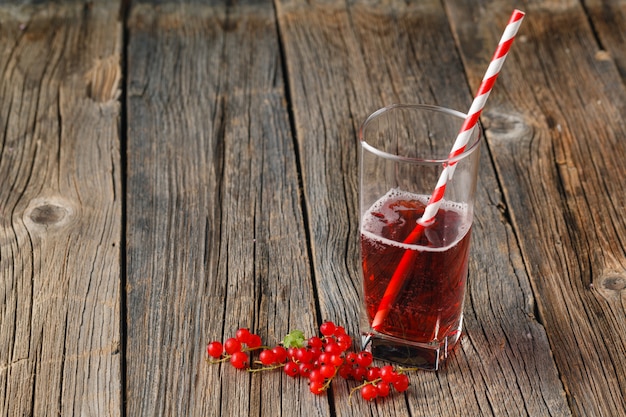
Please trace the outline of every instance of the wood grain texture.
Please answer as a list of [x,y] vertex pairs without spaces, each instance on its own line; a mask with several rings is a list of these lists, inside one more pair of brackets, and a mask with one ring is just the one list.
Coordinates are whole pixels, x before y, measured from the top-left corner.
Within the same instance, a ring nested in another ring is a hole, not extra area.
[[[553,354],[566,390],[572,413],[583,416],[610,416],[623,414],[626,404],[626,263],[624,239],[626,232],[624,193],[626,185],[623,175],[626,128],[623,118],[626,102],[626,90],[620,78],[616,62],[602,54],[584,10],[578,2],[555,2],[529,5],[520,40],[507,60],[506,68],[484,114],[487,136],[505,193],[507,204],[536,296],[541,319],[546,328]],[[504,21],[511,11],[509,5],[496,1],[487,9],[468,8],[460,2],[450,2],[448,6],[472,86],[477,87],[482,69],[491,57],[472,48],[497,37],[491,29],[466,23],[498,18]],[[554,71],[556,63],[569,71]],[[620,31],[619,26],[606,29]]]
[[[377,108],[395,102],[423,102],[465,110],[471,102],[471,95],[445,11],[438,1],[409,4],[402,2],[353,2],[347,7],[318,2],[281,1],[277,5],[294,114],[296,134],[302,159],[302,172],[313,250],[313,260],[322,316],[349,323],[351,332],[357,332],[359,279],[357,184],[357,128],[368,114]],[[413,385],[406,397],[378,403],[375,408],[378,415],[570,415],[564,391],[552,358],[545,330],[534,318],[534,299],[516,238],[506,216],[506,210],[488,151],[484,149],[474,231],[469,293],[466,305],[466,333],[447,367],[439,373],[418,373],[411,376]],[[368,414],[370,407],[363,403],[348,405],[344,400],[348,390],[340,384],[333,392],[336,415]],[[497,32],[497,19],[490,19],[485,25]],[[495,36],[483,45],[498,45]]]
[[299,328],[311,334],[317,321],[298,183],[295,153],[289,123],[274,14],[270,3],[230,5],[227,1],[201,5],[190,2],[152,5],[145,3],[134,5],[129,18],[128,139],[128,379],[127,401],[128,415],[171,415],[250,416],[298,415],[303,408],[310,415],[329,415],[329,404],[309,394],[305,381],[294,382],[279,372],[266,375],[237,372],[230,366],[207,366],[205,347],[210,340],[226,340],[240,327],[249,327],[270,343],[278,343],[290,329]]
[[122,32],[117,0],[31,6],[0,6],[0,195],[0,416],[35,415],[119,415],[122,409],[120,343],[120,257],[121,221],[120,105],[117,100],[120,92]]
[[[551,0],[518,5],[507,1],[299,0],[116,0],[0,0],[0,416],[111,415],[202,416],[617,416],[626,411],[626,180],[623,175],[626,156],[626,54],[624,50],[625,0]],[[527,16],[481,119],[485,129],[462,339],[443,371],[412,373],[409,392],[369,404],[348,395],[355,382],[335,381],[326,396],[311,396],[304,378],[291,379],[279,372],[251,374],[206,362],[206,342],[230,338],[238,327],[250,327],[272,345],[296,327],[312,335],[321,319],[333,319],[357,335],[361,285],[358,240],[358,128],[372,111],[395,102],[425,102],[466,111],[513,7],[524,7]]]
[[622,80],[626,80],[626,57],[622,52],[626,47],[626,32],[624,29],[626,26],[626,1],[622,0],[589,0],[584,2],[585,11],[589,17],[592,28],[599,41],[599,47],[596,53],[595,58],[600,61],[614,61],[621,75]]

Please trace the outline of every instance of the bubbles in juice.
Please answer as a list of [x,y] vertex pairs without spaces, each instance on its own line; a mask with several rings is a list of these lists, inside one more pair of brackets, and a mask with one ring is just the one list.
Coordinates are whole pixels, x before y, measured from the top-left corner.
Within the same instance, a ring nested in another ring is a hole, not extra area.
[[371,324],[390,280],[405,251],[413,251],[413,256],[401,289],[378,332],[408,340],[426,343],[442,340],[460,330],[466,281],[471,226],[465,206],[443,202],[439,209],[434,223],[425,229],[416,243],[403,242],[413,229],[424,211],[428,197],[392,190],[372,206],[363,216],[361,228],[361,243],[365,301],[368,318]]

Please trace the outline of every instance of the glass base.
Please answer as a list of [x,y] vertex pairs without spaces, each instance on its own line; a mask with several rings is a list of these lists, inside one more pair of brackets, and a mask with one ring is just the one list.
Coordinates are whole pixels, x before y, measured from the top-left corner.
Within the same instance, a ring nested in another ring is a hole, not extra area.
[[375,331],[362,332],[362,349],[371,352],[375,358],[395,363],[406,366],[415,367],[426,370],[437,371],[443,364],[447,358],[449,353],[455,345],[460,337],[461,332],[460,329],[441,340],[437,340],[427,343],[414,342],[382,334]]

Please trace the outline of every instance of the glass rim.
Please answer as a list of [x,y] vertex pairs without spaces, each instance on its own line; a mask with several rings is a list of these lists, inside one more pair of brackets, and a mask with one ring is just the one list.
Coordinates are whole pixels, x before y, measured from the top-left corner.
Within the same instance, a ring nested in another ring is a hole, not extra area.
[[[465,158],[476,150],[480,142],[483,132],[479,122],[477,122],[473,129],[478,129],[478,133],[473,141],[467,143],[463,152],[451,158],[446,158],[438,159],[410,157],[389,153],[369,144],[364,138],[364,132],[368,124],[383,114],[395,109],[420,109],[442,113],[462,119],[467,118],[466,114],[456,110],[434,105],[424,104],[408,104],[398,103],[383,107],[370,114],[362,124],[359,129],[358,135],[361,146],[376,155],[388,159],[411,163],[426,164],[448,164],[455,163]],[[450,143],[451,150],[454,143]]]

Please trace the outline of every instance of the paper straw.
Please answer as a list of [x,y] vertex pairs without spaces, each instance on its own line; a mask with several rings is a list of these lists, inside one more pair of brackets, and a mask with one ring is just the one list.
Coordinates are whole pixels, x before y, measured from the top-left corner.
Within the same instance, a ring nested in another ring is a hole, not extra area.
[[[490,63],[453,146],[447,159],[451,159],[463,153],[474,129],[488,97],[500,72],[512,43],[524,17],[525,13],[517,9],[513,12],[505,29]],[[410,244],[416,241],[426,227],[432,224],[440,206],[444,195],[447,183],[452,177],[457,162],[452,162],[445,165],[424,212],[416,226],[403,242]],[[397,296],[404,284],[404,278],[406,274],[406,270],[412,262],[415,251],[406,250],[393,275],[382,298],[372,323],[372,328],[378,330],[381,326]]]

